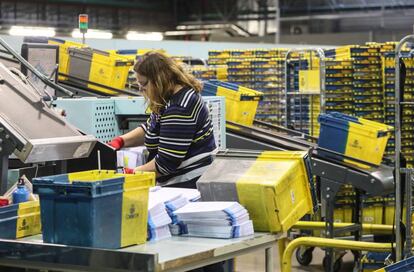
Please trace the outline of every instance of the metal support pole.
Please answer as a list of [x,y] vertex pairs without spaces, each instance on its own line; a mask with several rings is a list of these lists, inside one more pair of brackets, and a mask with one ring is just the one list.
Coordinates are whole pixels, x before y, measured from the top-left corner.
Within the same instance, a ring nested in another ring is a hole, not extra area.
[[395,50],[395,129],[395,183],[396,187],[395,198],[395,213],[396,235],[396,261],[400,261],[402,257],[402,248],[401,226],[400,222],[402,209],[401,204],[402,195],[401,194],[401,171],[400,167],[401,145],[401,108],[400,85],[400,55],[402,47],[410,40],[414,40],[414,35],[410,35],[403,38],[398,44]]
[[15,148],[13,141],[12,142],[10,136],[7,132],[0,124],[0,195],[2,195],[7,191],[8,187],[8,176],[9,160],[9,156],[13,151]]
[[[278,245],[278,250],[279,260],[281,260],[283,259],[283,255],[286,248],[286,246],[288,243],[288,239],[286,238],[283,238],[279,239],[277,243]],[[280,262],[280,267],[281,271],[283,269],[282,262]]]
[[[8,187],[8,177],[9,155],[4,153],[5,152],[0,152],[0,195],[2,195],[7,191]],[[0,147],[1,149],[1,144]]]
[[[354,189],[356,190],[355,203],[353,218],[353,223],[359,225],[361,224],[362,212],[361,205],[362,207],[361,195],[360,191],[358,189]],[[355,241],[360,241],[361,239],[361,234],[360,229],[359,227],[356,231],[352,232]],[[354,262],[357,263],[359,261],[360,255],[358,251],[353,251],[354,258]]]
[[413,202],[412,195],[413,177],[413,173],[412,169],[406,169],[410,171],[406,171],[405,190],[406,197],[405,201],[406,211],[406,216],[405,220],[406,224],[406,243],[404,249],[403,256],[404,258],[412,256],[412,224]]
[[279,0],[275,0],[275,44],[279,44],[280,42],[280,11]]
[[[323,208],[325,212],[326,233],[326,237],[333,239],[334,237],[334,218],[335,198],[339,190],[340,190],[341,184],[332,181],[321,177],[321,198],[323,202]],[[334,252],[332,248],[328,248],[325,255],[327,259],[328,269],[327,271],[331,272],[334,271],[334,267],[335,259]]]
[[[326,223],[326,237],[332,239],[334,238],[334,200],[335,196],[331,196],[332,199],[327,199],[326,212],[326,219],[325,217]],[[327,248],[325,252],[325,255],[327,259],[327,264],[329,266],[324,268],[328,270],[326,271],[333,272],[334,270],[334,265],[335,261],[334,250],[331,248]]]

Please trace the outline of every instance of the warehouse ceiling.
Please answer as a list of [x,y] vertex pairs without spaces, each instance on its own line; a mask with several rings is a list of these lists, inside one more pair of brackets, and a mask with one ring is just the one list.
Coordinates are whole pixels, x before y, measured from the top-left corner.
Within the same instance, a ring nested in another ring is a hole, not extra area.
[[1,31],[5,32],[10,26],[17,25],[44,26],[55,27],[58,34],[68,34],[78,25],[77,16],[81,13],[87,13],[90,19],[89,28],[113,31],[115,37],[123,37],[127,31],[155,31],[166,32],[171,37],[175,37],[208,34],[220,30],[230,36],[251,36],[271,34],[278,30],[274,20],[277,16],[276,2],[280,6],[280,33],[285,34],[354,32],[377,30],[398,30],[411,31],[414,17],[414,0],[278,0],[124,0],[56,0],[46,1],[36,0],[28,1],[21,0],[17,1],[0,1],[0,13]]
[[152,30],[166,30],[173,26],[173,21],[174,17],[171,11],[172,6],[171,1],[167,0],[96,0],[57,0],[41,1],[37,0],[27,1],[18,0],[20,1],[0,1],[0,21],[3,30],[12,25],[37,26],[42,26],[55,27],[59,33],[71,32],[74,28],[78,27],[78,15],[86,12],[89,16],[89,28],[108,30],[114,31],[116,33],[131,30],[139,30],[143,31]]
[[398,11],[414,8],[414,0],[318,0],[281,0],[277,1],[273,0],[214,0],[210,1],[204,0],[175,0],[178,6],[179,16],[180,20],[185,21],[204,20],[202,21],[215,20],[243,20],[248,15],[253,19],[262,19],[266,17],[274,18],[275,10],[275,2],[279,3],[280,10],[283,17],[324,15],[325,14],[341,16],[339,15],[352,12],[356,13],[361,12],[382,11],[387,12],[391,10]]

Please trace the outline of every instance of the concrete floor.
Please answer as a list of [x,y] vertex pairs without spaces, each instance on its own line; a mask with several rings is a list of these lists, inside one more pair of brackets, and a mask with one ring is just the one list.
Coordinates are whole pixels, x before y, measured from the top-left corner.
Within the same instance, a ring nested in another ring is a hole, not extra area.
[[[256,272],[265,270],[265,254],[264,250],[262,251],[258,251],[245,255],[236,258],[235,272]],[[316,248],[313,253],[313,257],[312,261],[310,265],[306,267],[299,264],[298,263],[295,256],[292,257],[292,272],[315,272],[324,271],[322,265],[322,260],[324,256],[325,252],[320,249]],[[343,263],[342,267],[341,272],[348,272],[353,270],[353,256],[351,252],[347,252],[347,254],[343,258]],[[274,261],[274,271],[277,272],[281,271],[280,268],[280,263],[278,251],[276,246],[274,249],[275,254]]]

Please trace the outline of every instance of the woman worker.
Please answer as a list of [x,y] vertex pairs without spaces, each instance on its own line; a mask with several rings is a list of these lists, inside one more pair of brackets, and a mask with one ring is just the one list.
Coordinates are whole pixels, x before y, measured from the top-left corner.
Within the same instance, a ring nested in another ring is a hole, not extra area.
[[[200,82],[195,79],[191,74],[185,73],[181,66],[163,54],[156,52],[149,52],[134,66],[140,90],[146,98],[152,113],[145,124],[121,136],[114,138],[109,144],[117,150],[123,147],[145,145],[149,152],[148,163],[135,168],[135,171],[151,171],[157,174],[157,185],[187,188],[196,188],[196,182],[206,169],[212,162],[212,153],[216,148],[213,132],[212,123],[209,117],[209,113],[200,94],[202,87]],[[218,272],[224,271],[223,263],[217,263],[193,271],[214,271]]]
[[146,99],[152,112],[146,123],[139,127],[121,136],[114,138],[109,144],[116,149],[134,146],[145,145],[149,152],[148,163],[136,168],[135,171],[149,171],[156,172],[157,178],[157,185],[190,188],[196,188],[195,182],[212,162],[212,152],[216,147],[213,132],[212,123],[209,117],[209,113],[200,94],[202,88],[201,83],[192,76],[184,71],[181,66],[173,60],[161,53],[155,52],[148,52],[134,67],[139,87]]

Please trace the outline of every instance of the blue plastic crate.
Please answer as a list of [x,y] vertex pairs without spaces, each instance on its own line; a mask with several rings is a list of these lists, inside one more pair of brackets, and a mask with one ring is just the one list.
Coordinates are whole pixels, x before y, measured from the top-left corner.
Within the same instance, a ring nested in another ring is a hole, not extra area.
[[414,257],[411,257],[404,260],[386,267],[382,269],[384,269],[384,271],[389,272],[409,272],[414,271]]
[[148,195],[149,186],[153,186],[155,178],[154,173],[142,173],[131,175],[118,174],[114,171],[96,170],[38,178],[33,179],[33,191],[40,196],[41,219],[43,230],[43,242],[89,247],[114,249],[146,242],[147,229]]
[[[372,164],[378,165],[381,163],[387,142],[390,136],[392,128],[386,125],[360,118],[350,116],[336,112],[328,114],[323,114],[319,115],[318,120],[320,124],[320,132],[318,142],[319,147],[337,152],[347,156],[368,162]],[[325,155],[341,159],[341,157],[329,153]],[[361,167],[365,166],[358,163],[353,163]]]
[[33,184],[34,192],[40,196],[41,210],[41,215],[43,230],[43,240],[48,243],[53,243],[69,245],[103,248],[120,248],[121,213],[122,207],[123,179],[105,180],[97,182],[77,182],[69,183],[67,179],[67,175],[60,176],[55,176],[55,181],[42,179],[33,179]]

